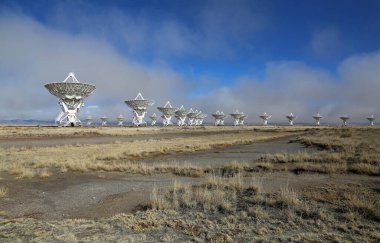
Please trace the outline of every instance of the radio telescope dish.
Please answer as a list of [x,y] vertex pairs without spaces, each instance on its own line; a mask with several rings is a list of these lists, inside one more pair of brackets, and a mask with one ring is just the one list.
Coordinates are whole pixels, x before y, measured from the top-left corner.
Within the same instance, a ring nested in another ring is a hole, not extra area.
[[84,120],[86,121],[86,125],[89,126],[91,125],[93,120],[91,116],[89,116]]
[[146,124],[145,120],[144,119],[147,109],[148,108],[154,104],[154,102],[155,101],[151,100],[144,99],[141,93],[138,93],[138,94],[134,100],[128,100],[124,102],[129,106],[129,107],[133,109],[133,117],[132,124],[138,126],[142,124]]
[[292,126],[293,126],[294,120],[296,117],[292,114],[294,113],[291,113],[285,117],[289,120],[289,125]]
[[123,121],[126,119],[121,115],[120,115],[116,118],[118,122],[119,127],[120,126],[123,126]]
[[265,127],[268,123],[268,121],[271,117],[271,115],[266,114],[268,113],[263,113],[265,114],[258,116],[263,120],[263,124]]
[[249,115],[245,115],[242,111],[241,116],[239,119],[239,125],[244,125],[244,121],[248,116]]
[[171,119],[173,115],[178,109],[177,107],[172,107],[169,101],[168,100],[164,106],[165,107],[157,107],[158,110],[162,113],[163,123],[164,126],[168,126],[168,125],[172,124]]
[[186,122],[185,121],[187,117],[188,111],[184,108],[183,104],[176,112],[175,110],[175,117],[177,120],[177,122],[178,126],[182,126],[186,125]]
[[69,125],[74,126],[82,123],[77,116],[78,111],[83,105],[83,99],[91,95],[96,88],[94,85],[84,83],[80,83],[76,78],[74,73],[70,72],[65,81],[46,84],[45,87],[48,91],[59,99],[59,104],[61,108],[61,111],[55,121],[57,125],[67,126]]
[[373,126],[374,124],[374,120],[377,119],[373,116],[375,115],[370,115],[372,116],[367,117],[367,120],[371,123],[368,125]]
[[198,111],[196,110],[194,111],[191,107],[187,114],[188,122],[188,124],[189,126],[196,125],[195,122],[196,116],[197,118]]
[[151,126],[154,126],[156,123],[157,119],[157,115],[154,113],[152,113],[154,114],[149,117],[151,120]]
[[104,116],[99,119],[102,121],[101,125],[104,126],[106,126],[107,125],[108,117]]
[[203,124],[203,120],[207,117],[207,114],[203,114],[202,111],[199,111],[196,116],[195,121],[195,125],[197,125],[198,126]]
[[240,125],[240,118],[241,118],[243,114],[241,113],[237,110],[235,112],[230,114],[230,115],[234,120],[234,125],[236,126]]
[[220,112],[218,109],[216,113],[211,114],[215,119],[215,126],[225,125],[224,124],[224,120],[226,116],[223,112],[224,111]]
[[312,117],[315,119],[317,127],[318,126],[320,125],[320,121],[323,117],[318,113]]
[[347,126],[347,121],[351,118],[346,115],[343,116],[341,116],[340,119],[342,120],[343,124],[343,126]]

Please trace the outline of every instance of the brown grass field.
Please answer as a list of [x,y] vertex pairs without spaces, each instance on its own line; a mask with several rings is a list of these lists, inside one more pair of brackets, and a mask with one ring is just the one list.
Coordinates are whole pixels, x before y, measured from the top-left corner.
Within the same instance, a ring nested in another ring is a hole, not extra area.
[[[247,126],[243,127],[152,127],[133,128],[129,127],[91,127],[69,128],[0,126],[0,242],[187,242],[275,242],[279,241],[304,242],[380,242],[380,128],[359,126],[343,127],[280,126],[272,127]],[[240,147],[264,143],[269,152],[259,152],[258,159],[238,160],[244,154]],[[212,155],[225,151],[232,153],[237,160],[213,167]],[[210,163],[195,165],[182,160],[183,155],[199,156],[206,153],[210,158]],[[279,140],[288,142],[286,146],[297,145],[300,149],[277,150],[273,148]],[[160,158],[174,158],[176,163],[151,162]],[[24,146],[29,142],[38,141],[38,146]],[[61,144],[62,139],[69,139],[66,144]]]

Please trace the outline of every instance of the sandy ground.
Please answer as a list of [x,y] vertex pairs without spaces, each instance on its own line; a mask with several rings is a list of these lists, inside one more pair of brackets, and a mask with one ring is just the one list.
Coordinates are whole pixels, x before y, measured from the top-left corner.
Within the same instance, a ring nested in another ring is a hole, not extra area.
[[[130,213],[145,208],[149,202],[149,197],[153,188],[164,189],[171,186],[175,180],[185,184],[189,183],[193,184],[202,182],[205,178],[192,178],[166,175],[152,176],[128,175],[120,173],[113,173],[103,177],[101,173],[91,175],[72,174],[59,178],[24,180],[4,180],[3,182],[9,189],[9,196],[0,202],[0,211],[4,211],[9,217],[30,217],[40,219],[85,218],[90,219],[109,217],[119,213]],[[263,192],[276,192],[286,185],[298,191],[310,187],[329,185],[343,185],[352,184],[372,187],[380,190],[380,178],[368,176],[350,175],[335,175],[305,174],[297,175],[290,173],[276,172],[274,173],[256,174],[255,178],[261,181]],[[246,183],[250,182],[251,178],[245,178]]]
[[130,213],[142,207],[148,203],[150,193],[154,187],[161,188],[171,186],[175,179],[179,179],[184,182],[195,183],[197,179],[191,178],[178,178],[169,175],[151,176],[127,175],[120,173],[100,173],[83,175],[83,174],[67,173],[59,177],[53,177],[43,180],[39,179],[23,180],[11,179],[2,181],[9,189],[9,196],[0,202],[0,210],[5,212],[12,217],[30,217],[44,219],[75,218],[96,218],[109,216],[119,213],[126,212]]
[[[201,183],[205,178],[197,178],[183,177],[165,174],[150,176],[134,175],[115,172],[94,172],[85,174],[77,173],[65,173],[53,176],[46,179],[35,178],[31,179],[17,179],[8,175],[2,175],[1,184],[9,188],[8,197],[0,201],[0,211],[4,211],[9,217],[29,217],[41,219],[78,218],[97,218],[108,217],[120,213],[130,213],[143,208],[148,204],[150,193],[154,187],[164,189],[172,185],[175,180],[185,183]],[[190,163],[201,166],[220,166],[233,160],[251,162],[268,153],[274,153],[287,151],[292,152],[305,150],[304,146],[294,143],[288,143],[289,138],[247,145],[239,145],[226,148],[181,155],[176,154],[158,158],[145,160],[150,163],[161,162]],[[256,173],[254,176],[261,181],[263,192],[277,192],[281,187],[288,186],[297,190],[301,190],[306,187],[320,186],[326,184],[345,184],[349,183],[372,186],[380,190],[380,179],[376,177],[353,175],[294,174],[285,172],[265,173]],[[251,178],[245,178],[247,184]]]

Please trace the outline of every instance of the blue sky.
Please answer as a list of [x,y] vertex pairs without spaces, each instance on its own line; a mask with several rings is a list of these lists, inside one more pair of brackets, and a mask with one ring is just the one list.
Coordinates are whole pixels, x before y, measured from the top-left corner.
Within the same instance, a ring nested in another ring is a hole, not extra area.
[[[13,92],[23,81],[32,88],[34,79],[44,79],[41,84],[51,80],[63,80],[69,71],[75,71],[79,80],[91,80],[100,88],[104,86],[103,93],[99,90],[88,100],[88,104],[99,106],[100,111],[85,111],[114,116],[127,110],[120,101],[129,98],[141,90],[159,102],[170,100],[178,105],[196,106],[208,113],[218,109],[228,112],[238,108],[249,114],[252,122],[256,122],[260,112],[274,113],[274,119],[282,120],[286,112],[298,113],[301,120],[307,121],[313,113],[322,112],[333,121],[339,114],[350,113],[358,118],[370,113],[378,114],[379,93],[380,37],[380,1],[327,1],[321,0],[297,1],[293,0],[257,1],[183,1],[33,1],[1,0],[0,5],[0,35],[8,35],[0,52],[3,65],[0,69],[0,78],[9,92]],[[8,95],[0,100],[4,107],[15,107],[15,111],[3,111],[0,115],[5,118],[49,117],[54,109],[53,99],[34,87],[26,96],[26,102],[36,94],[40,97],[35,105],[24,107]],[[95,67],[105,67],[99,74],[90,68]],[[124,94],[116,88],[110,88],[109,84],[125,89]],[[21,71],[16,68],[27,66],[27,70]],[[75,54],[76,61],[69,60]],[[50,101],[51,105],[44,105]]]

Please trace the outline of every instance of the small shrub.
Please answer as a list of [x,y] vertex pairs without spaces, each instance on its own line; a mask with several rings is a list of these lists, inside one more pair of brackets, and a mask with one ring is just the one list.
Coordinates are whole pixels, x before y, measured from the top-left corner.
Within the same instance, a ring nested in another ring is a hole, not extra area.
[[1,186],[0,189],[0,199],[6,197],[6,196],[8,192],[8,188],[7,188],[3,186]]

